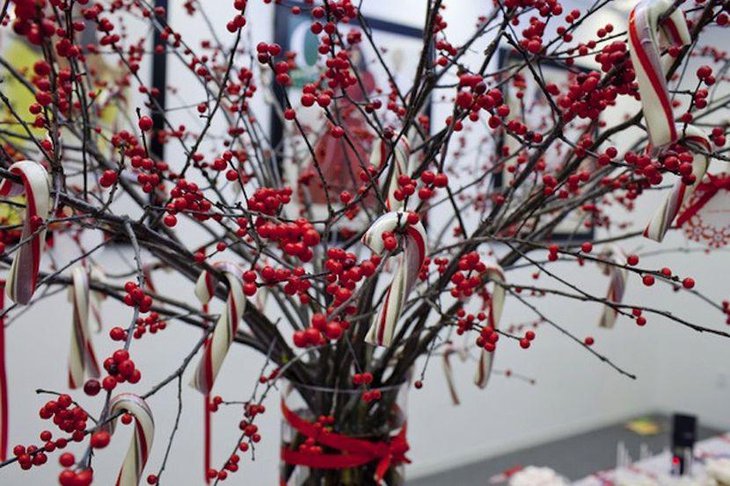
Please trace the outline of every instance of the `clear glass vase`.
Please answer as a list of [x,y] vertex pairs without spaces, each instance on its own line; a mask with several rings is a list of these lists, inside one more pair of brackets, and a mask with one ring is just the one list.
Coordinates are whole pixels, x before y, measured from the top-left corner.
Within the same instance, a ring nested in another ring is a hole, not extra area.
[[363,486],[380,484],[392,486],[405,485],[404,466],[407,461],[406,420],[408,382],[395,386],[370,389],[370,396],[380,394],[378,399],[366,401],[362,389],[337,389],[309,386],[287,382],[283,388],[281,400],[282,408],[280,486]]

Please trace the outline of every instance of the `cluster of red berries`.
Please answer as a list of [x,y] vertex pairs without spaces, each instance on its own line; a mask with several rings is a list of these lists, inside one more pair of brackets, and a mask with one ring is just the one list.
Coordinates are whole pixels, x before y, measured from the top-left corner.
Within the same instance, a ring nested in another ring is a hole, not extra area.
[[88,418],[88,414],[81,407],[73,405],[71,397],[66,394],[62,394],[55,400],[50,400],[40,409],[39,414],[40,418],[46,420],[50,420],[62,431],[70,434],[73,440],[79,442],[84,438]]
[[456,298],[467,298],[473,295],[479,289],[485,285],[485,281],[482,274],[488,269],[485,264],[481,259],[478,253],[475,251],[466,254],[461,257],[458,263],[458,271],[452,275],[451,281],[454,285],[450,291],[452,296]]
[[[359,281],[373,275],[380,262],[380,256],[374,255],[358,264],[356,255],[351,252],[347,252],[340,248],[329,248],[327,252],[327,257],[324,264],[325,269],[330,273],[326,276],[327,284],[325,290],[328,294],[333,296],[333,301],[327,312],[333,310],[338,306],[350,299]],[[353,305],[348,305],[343,312],[349,315],[355,313],[357,308]]]
[[177,219],[175,215],[179,212],[189,212],[190,215],[200,221],[204,221],[211,217],[209,213],[212,205],[204,196],[198,185],[185,179],[178,179],[175,186],[170,192],[171,201],[167,204],[166,209],[168,213],[164,219],[164,223],[171,228],[177,224]]
[[496,349],[496,345],[499,339],[499,335],[492,326],[483,326],[478,337],[476,338],[475,342],[477,346],[483,349],[488,352],[492,352]]
[[293,222],[281,222],[262,217],[258,217],[255,222],[258,235],[262,238],[275,241],[285,254],[297,258],[303,262],[307,262],[311,260],[313,256],[313,252],[311,248],[317,246],[320,242],[320,233],[315,229],[313,224],[304,218],[300,218]]
[[[480,312],[475,315],[471,313],[467,313],[463,308],[459,308],[456,313],[457,320],[456,322],[458,335],[462,335],[474,327],[475,323],[484,321],[487,317],[485,312]],[[488,292],[484,291],[483,297],[486,303],[489,299]]]
[[[265,266],[260,270],[260,275],[263,280],[264,285],[271,286],[280,283],[284,283],[283,290],[287,295],[297,295],[301,303],[305,305],[310,302],[310,297],[308,291],[311,286],[310,280],[306,276],[306,270],[302,267],[295,267],[293,270],[280,268],[276,269],[270,266]],[[255,294],[254,288],[258,285],[255,281],[255,272],[249,271],[243,273],[244,283],[244,291],[247,295],[251,295]]]
[[637,308],[633,308],[635,309],[632,309],[632,315],[634,316],[636,324],[641,327],[642,327],[646,324],[647,320],[646,319],[642,314],[642,309]]
[[532,341],[535,339],[536,335],[533,331],[530,330],[525,332],[524,336],[519,340],[519,344],[522,349],[528,349],[531,345]]
[[85,469],[78,471],[74,471],[70,469],[64,469],[59,475],[59,482],[61,486],[88,486],[92,484],[93,480],[93,469]]
[[311,322],[311,326],[302,331],[296,331],[293,336],[293,342],[298,347],[304,347],[324,344],[325,339],[336,340],[340,338],[345,330],[349,328],[349,323],[344,320],[334,320],[328,321],[325,315],[320,313],[315,313],[312,317]]
[[124,303],[131,307],[138,307],[140,312],[144,313],[148,312],[151,308],[153,301],[150,296],[145,294],[143,289],[137,284],[131,281],[127,281],[124,286],[126,293],[124,297]]
[[104,360],[103,365],[108,374],[102,381],[102,386],[105,390],[110,391],[114,389],[118,383],[128,382],[132,384],[138,383],[141,378],[141,374],[140,370],[136,368],[134,361],[130,359],[129,352],[124,349],[115,350],[112,355]]
[[291,187],[285,187],[280,189],[276,188],[271,188],[263,187],[258,189],[247,201],[248,209],[251,211],[260,213],[271,216],[278,214],[282,207],[291,201],[292,191]]

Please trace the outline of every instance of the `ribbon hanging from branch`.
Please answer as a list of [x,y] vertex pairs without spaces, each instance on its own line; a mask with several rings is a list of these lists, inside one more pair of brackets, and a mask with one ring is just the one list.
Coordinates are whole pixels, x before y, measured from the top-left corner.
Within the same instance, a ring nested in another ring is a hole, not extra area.
[[[506,280],[502,267],[496,264],[487,264],[485,272],[485,276],[489,278],[494,284],[489,305],[487,311],[487,325],[495,331],[498,329],[499,323],[502,315],[506,294],[505,284]],[[474,381],[478,387],[483,389],[487,386],[493,365],[495,350],[489,351],[483,347],[480,353],[475,374]]]
[[68,361],[68,379],[70,388],[75,389],[83,385],[84,381],[87,376],[96,378],[100,376],[100,371],[90,336],[89,324],[90,302],[89,276],[83,267],[77,265],[72,272],[72,285],[70,289],[69,298],[72,302],[73,312],[70,349]]
[[644,115],[650,142],[655,150],[660,150],[681,141],[693,151],[691,184],[687,184],[684,177],[676,182],[670,194],[666,197],[649,222],[644,232],[645,237],[661,242],[674,219],[702,179],[708,168],[711,147],[709,139],[703,131],[691,125],[675,124],[671,98],[666,81],[666,72],[675,60],[670,56],[662,56],[662,48],[666,46],[682,47],[690,44],[692,40],[683,12],[669,0],[643,0],[634,7],[629,18],[628,37],[631,57],[636,75]]
[[[389,286],[383,303],[376,316],[365,338],[366,342],[379,346],[389,346],[392,340],[398,320],[405,302],[416,282],[426,257],[427,246],[425,229],[415,214],[400,211],[386,213],[375,220],[371,226],[363,236],[362,242],[376,254],[381,255],[386,252],[386,240],[395,239],[397,231],[404,233],[401,243],[403,250],[398,263],[393,280]],[[409,217],[412,221],[415,216],[415,221],[411,223]]]
[[[617,246],[611,246],[605,250],[600,255],[604,262],[600,262],[599,265],[605,275],[609,276],[609,285],[606,297],[606,301],[616,304],[620,304],[622,302],[628,278],[628,271],[625,266],[625,254]],[[608,328],[613,328],[618,317],[618,310],[612,306],[605,304],[599,322],[599,327]]]
[[[155,428],[152,413],[146,402],[139,396],[128,393],[122,393],[112,398],[109,403],[109,415],[113,416],[121,412],[129,413],[135,420],[133,436],[116,482],[116,486],[136,486],[140,483],[145,465],[148,460],[153,441]],[[114,433],[117,419],[113,419],[104,427],[110,434]]]
[[45,169],[38,163],[26,160],[13,163],[8,170],[14,174],[20,176],[22,183],[17,183],[9,179],[4,179],[0,185],[0,196],[15,196],[25,193],[26,205],[20,245],[15,254],[7,277],[6,292],[10,299],[19,304],[25,305],[29,303],[35,291],[38,279],[38,275],[45,239],[45,222],[49,215],[50,209],[50,187],[48,175]]
[[[204,345],[203,356],[195,372],[191,385],[205,395],[210,393],[217,375],[232,343],[245,310],[246,302],[243,290],[242,271],[237,265],[229,262],[218,262],[212,266],[224,273],[229,289],[225,308],[216,324],[211,337]],[[197,282],[195,290],[196,295],[202,304],[207,304],[214,294],[217,281],[214,274],[206,270],[202,272]]]

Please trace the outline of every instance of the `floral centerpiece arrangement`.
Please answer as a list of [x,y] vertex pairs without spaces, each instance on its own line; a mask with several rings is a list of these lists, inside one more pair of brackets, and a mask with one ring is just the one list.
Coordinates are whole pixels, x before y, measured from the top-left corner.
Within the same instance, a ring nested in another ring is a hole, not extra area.
[[[2,317],[22,322],[24,309],[68,288],[73,317],[66,323],[71,344],[68,353],[68,383],[47,383],[40,413],[40,442],[27,433],[10,444],[5,357],[0,344],[0,478],[5,467],[57,467],[61,486],[89,485],[94,479],[94,461],[123,424],[133,424],[133,441],[121,464],[117,485],[162,484],[168,457],[176,451],[175,435],[155,431],[155,415],[180,413],[180,406],[153,410],[147,399],[164,389],[189,382],[206,400],[208,415],[228,403],[242,403],[241,435],[228,457],[210,457],[209,433],[200,447],[206,458],[205,478],[215,484],[234,477],[265,433],[256,425],[277,390],[282,414],[280,484],[331,485],[403,484],[408,454],[407,390],[424,386],[429,357],[441,360],[454,402],[460,400],[451,374],[455,358],[470,363],[476,387],[487,388],[495,356],[502,347],[530,348],[535,330],[500,327],[501,314],[510,306],[528,308],[541,325],[554,327],[593,358],[631,379],[635,376],[601,352],[593,337],[571,331],[544,312],[548,301],[595,303],[597,324],[610,329],[620,319],[642,326],[654,317],[726,339],[728,332],[673,312],[671,300],[656,306],[630,301],[626,284],[672,287],[695,295],[723,320],[730,307],[703,296],[691,276],[645,265],[625,241],[645,237],[659,242],[676,226],[705,228],[689,236],[715,248],[727,241],[712,231],[728,222],[700,223],[705,207],[728,189],[709,164],[725,164],[728,114],[727,53],[701,39],[728,26],[727,0],[641,0],[621,26],[607,23],[603,15],[616,2],[600,0],[570,11],[557,0],[498,0],[482,3],[482,14],[466,25],[449,26],[448,13],[462,2],[424,0],[417,55],[404,56],[396,42],[380,42],[365,2],[240,0],[222,2],[231,13],[226,25],[216,25],[206,11],[212,2],[184,1],[184,22],[199,26],[197,38],[185,38],[163,8],[144,0],[5,0],[1,6],[2,38],[0,96],[1,258],[6,299]],[[173,323],[198,327],[203,335],[193,348],[169,350],[169,377],[151,384],[136,363],[136,343],[157,334],[162,347]],[[233,397],[214,385],[239,346],[258,350],[266,362],[250,397]],[[275,12],[299,19],[308,50],[301,52],[254,34]],[[587,291],[553,271],[555,262],[587,266],[608,284],[601,294]],[[161,271],[187,283],[200,302],[191,302],[153,283]],[[184,72],[160,85],[143,74],[152,57]],[[110,272],[101,253],[112,245],[128,258],[129,273]],[[643,205],[656,206],[653,217],[630,224],[632,210]],[[100,341],[113,340],[117,349],[109,356],[94,352]],[[110,320],[102,311],[114,300],[126,309]],[[533,267],[534,280],[514,279],[511,270]],[[167,449],[161,464],[146,460],[154,447]],[[631,114],[619,120],[606,114],[629,105]]]

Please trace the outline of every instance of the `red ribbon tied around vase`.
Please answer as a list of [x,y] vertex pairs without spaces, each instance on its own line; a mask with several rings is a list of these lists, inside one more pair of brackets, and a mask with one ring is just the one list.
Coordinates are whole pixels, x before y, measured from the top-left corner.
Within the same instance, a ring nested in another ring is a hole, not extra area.
[[710,160],[709,153],[712,149],[709,138],[700,128],[685,124],[675,124],[671,96],[667,86],[666,72],[675,60],[669,55],[662,57],[662,48],[666,46],[684,47],[692,42],[687,22],[681,9],[677,8],[671,0],[642,0],[632,10],[629,18],[628,37],[632,62],[636,75],[643,113],[650,142],[655,151],[664,149],[680,141],[693,152],[691,176],[689,182],[686,177],[676,182],[672,190],[658,208],[645,229],[644,236],[660,243],[670,226],[707,171]]
[[50,209],[50,185],[48,175],[45,169],[38,163],[26,160],[13,163],[9,169],[11,173],[20,176],[22,183],[17,183],[9,179],[4,179],[0,185],[0,196],[14,196],[25,193],[26,199],[26,206],[20,246],[15,253],[8,275],[6,286],[6,293],[9,298],[18,304],[25,305],[29,303],[35,291],[37,283],[45,237],[45,229],[44,224],[49,215]]
[[345,469],[358,467],[377,461],[374,477],[376,484],[380,485],[391,466],[411,462],[406,456],[409,446],[406,437],[408,424],[404,423],[399,432],[388,440],[378,442],[355,438],[329,431],[304,419],[288,408],[282,399],[281,405],[283,418],[291,427],[304,436],[314,439],[317,443],[338,451],[334,453],[326,453],[310,450],[293,450],[282,446],[281,459],[285,464],[303,466],[318,469]]

